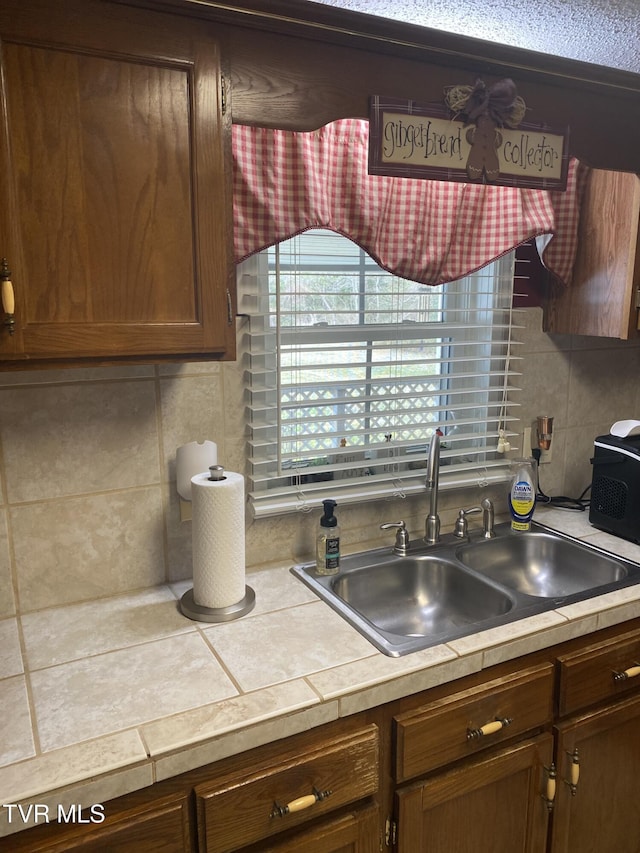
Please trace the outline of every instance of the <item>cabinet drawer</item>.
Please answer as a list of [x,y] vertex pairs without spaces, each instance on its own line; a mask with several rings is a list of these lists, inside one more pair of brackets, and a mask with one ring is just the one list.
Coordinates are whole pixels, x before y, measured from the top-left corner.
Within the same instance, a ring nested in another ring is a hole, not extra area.
[[[396,780],[401,782],[492,746],[512,737],[543,726],[551,720],[553,704],[553,665],[545,663],[517,673],[490,681],[483,685],[460,692],[395,717],[396,754],[395,769]],[[509,721],[500,727],[498,721]]]
[[613,639],[589,646],[577,652],[564,655],[558,658],[560,671],[559,713],[562,717],[604,700],[608,700],[640,689],[640,631],[636,630],[619,636]]
[[92,824],[84,814],[82,823],[47,823],[19,833],[6,839],[0,839],[0,850],[5,851],[29,853],[159,853],[186,853],[193,849],[189,796],[182,791],[135,805],[116,807],[111,803],[106,803],[104,823]]
[[[374,725],[368,725],[357,731],[338,738],[314,738],[308,747],[294,754],[286,752],[277,760],[257,765],[247,774],[231,773],[195,788],[199,831],[199,849],[208,853],[222,853],[240,848],[375,793],[378,789],[378,728]],[[315,791],[321,796],[315,801]]]

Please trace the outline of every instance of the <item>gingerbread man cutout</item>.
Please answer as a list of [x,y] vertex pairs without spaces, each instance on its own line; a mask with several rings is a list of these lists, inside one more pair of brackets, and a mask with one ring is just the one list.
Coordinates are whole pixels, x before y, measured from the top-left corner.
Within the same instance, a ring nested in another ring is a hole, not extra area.
[[497,130],[495,121],[487,114],[478,115],[475,127],[467,129],[466,138],[471,146],[466,166],[467,173],[472,180],[480,180],[485,173],[488,180],[495,180],[499,177],[500,169],[497,151],[503,142],[502,134]]

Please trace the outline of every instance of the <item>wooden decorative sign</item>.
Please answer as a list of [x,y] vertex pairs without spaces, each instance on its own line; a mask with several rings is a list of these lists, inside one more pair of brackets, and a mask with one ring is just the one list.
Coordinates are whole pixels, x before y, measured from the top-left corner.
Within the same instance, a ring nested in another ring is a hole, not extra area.
[[457,181],[556,190],[566,190],[568,162],[568,130],[553,130],[543,125],[520,122],[519,117],[524,114],[524,102],[516,96],[514,84],[509,80],[501,81],[488,89],[479,79],[474,87],[453,87],[447,92],[448,106],[372,96],[370,105],[369,174],[451,181]]

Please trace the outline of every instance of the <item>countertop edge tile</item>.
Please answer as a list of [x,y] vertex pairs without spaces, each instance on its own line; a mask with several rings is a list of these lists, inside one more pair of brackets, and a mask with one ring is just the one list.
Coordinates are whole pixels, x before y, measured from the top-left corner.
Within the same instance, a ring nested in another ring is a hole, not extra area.
[[598,630],[597,619],[593,616],[586,616],[579,619],[569,621],[565,619],[561,622],[549,627],[545,630],[523,636],[505,644],[488,649],[483,654],[483,669],[532,653]]
[[15,802],[39,795],[44,792],[58,789],[135,764],[148,761],[148,754],[137,730],[129,729],[48,752],[0,769],[0,802]]
[[161,781],[239,753],[315,728],[338,719],[338,702],[328,702],[285,716],[266,721],[244,729],[238,730],[198,745],[155,760],[156,781]]
[[610,627],[640,616],[640,602],[634,600],[626,604],[602,611],[597,614],[597,630]]
[[390,683],[398,684],[404,681],[405,677],[417,671],[428,671],[449,661],[457,659],[458,655],[446,645],[442,644],[408,655],[395,658],[381,654],[368,658],[356,660],[307,675],[307,680],[319,694],[322,700],[327,700],[355,694],[374,687]]
[[557,625],[566,623],[568,620],[556,611],[552,610],[524,618],[516,622],[490,629],[451,641],[447,644],[458,654],[465,655],[481,651],[486,652],[495,647],[502,647],[515,641],[533,637],[537,634]]
[[482,652],[463,656],[458,656],[438,665],[414,671],[400,678],[343,696],[339,700],[340,716],[344,717],[376,707],[381,704],[405,697],[482,670]]
[[320,704],[320,699],[302,678],[250,692],[183,712],[174,716],[145,724],[139,728],[151,758],[157,758],[164,754],[197,744],[204,746],[209,741],[234,731]]

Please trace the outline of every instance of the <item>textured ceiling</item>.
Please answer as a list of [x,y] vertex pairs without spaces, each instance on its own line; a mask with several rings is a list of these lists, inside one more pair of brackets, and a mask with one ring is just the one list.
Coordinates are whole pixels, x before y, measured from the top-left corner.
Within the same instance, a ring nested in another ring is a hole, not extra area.
[[315,0],[327,5],[387,18],[561,57],[580,60],[640,74],[640,0],[398,0]]

